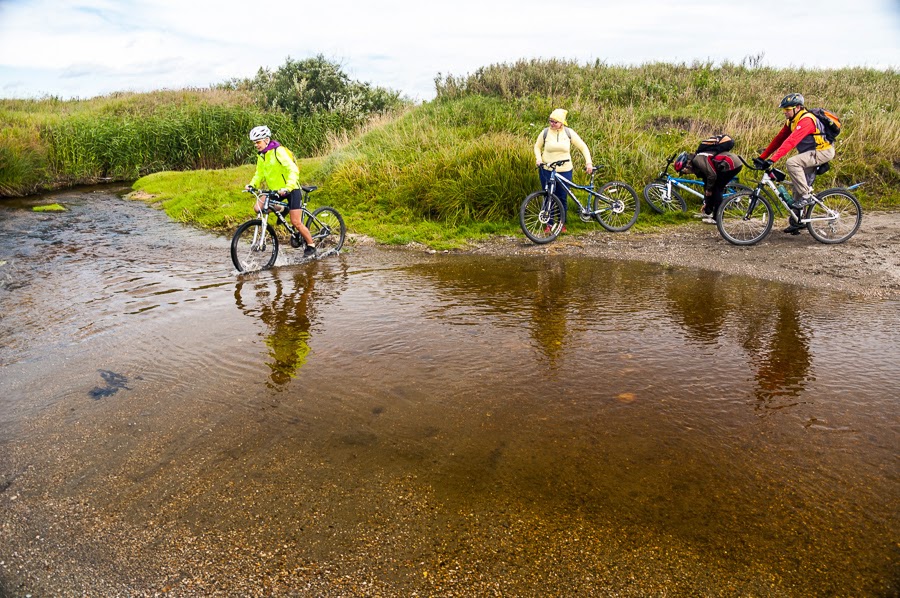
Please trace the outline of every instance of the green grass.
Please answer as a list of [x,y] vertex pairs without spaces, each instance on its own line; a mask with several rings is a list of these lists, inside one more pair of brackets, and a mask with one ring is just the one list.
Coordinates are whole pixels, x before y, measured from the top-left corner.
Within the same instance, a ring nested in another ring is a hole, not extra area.
[[[524,196],[539,187],[532,147],[553,107],[569,109],[569,124],[589,143],[595,164],[605,164],[598,181],[624,180],[640,194],[644,185],[656,177],[670,154],[694,148],[700,139],[714,132],[727,132],[736,139],[736,151],[749,159],[766,145],[784,123],[777,103],[789,91],[803,91],[810,106],[824,106],[840,115],[844,124],[832,170],[817,181],[816,189],[868,181],[857,193],[865,210],[900,207],[900,77],[897,72],[858,68],[827,70],[761,68],[753,58],[743,64],[652,64],[630,67],[537,60],[485,67],[468,76],[437,79],[437,99],[373,121],[357,133],[326,131],[313,160],[303,161],[304,181],[320,185],[312,203],[333,205],[342,212],[350,230],[389,243],[419,242],[435,248],[457,247],[492,234],[518,234],[517,211]],[[176,219],[211,228],[228,229],[250,214],[249,197],[238,192],[251,176],[253,166],[220,168],[252,160],[243,138],[249,124],[260,117],[250,100],[236,93],[167,96],[163,92],[119,98],[84,106],[47,100],[45,105],[0,101],[0,115],[11,119],[16,133],[0,133],[0,192],[29,169],[15,167],[31,160],[34,174],[44,165],[57,182],[71,172],[86,177],[108,174],[137,176],[147,170],[169,169],[168,160],[194,172],[157,174],[138,180],[135,189],[159,188],[164,208]],[[688,215],[655,215],[644,203],[635,231],[688,220]],[[285,116],[283,140],[302,157],[308,122],[291,129]],[[92,139],[103,139],[108,151],[81,152]],[[584,168],[580,154],[573,157],[577,174]],[[741,182],[754,185],[753,176],[745,169]],[[598,226],[572,223],[573,232]],[[34,142],[34,131],[53,143]],[[12,147],[1,140],[19,139]],[[688,198],[691,212],[699,204]]]
[[[245,185],[249,183],[256,168],[250,164],[226,169],[155,173],[139,179],[133,186],[138,193],[131,196],[137,199],[142,199],[162,209],[174,220],[208,229],[224,231],[232,229],[253,215],[253,196],[243,191]],[[301,182],[312,185],[320,163],[317,159],[299,160]]]

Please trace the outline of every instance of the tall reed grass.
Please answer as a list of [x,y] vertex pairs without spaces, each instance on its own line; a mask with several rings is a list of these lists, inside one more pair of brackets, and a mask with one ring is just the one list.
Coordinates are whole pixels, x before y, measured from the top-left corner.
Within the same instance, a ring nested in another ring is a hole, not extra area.
[[315,155],[324,149],[335,132],[348,131],[358,126],[358,115],[340,111],[315,113],[297,122],[283,112],[261,110],[247,93],[239,90],[210,89],[153,92],[148,94],[115,94],[90,100],[62,101],[54,97],[37,100],[0,100],[0,121],[4,125],[0,134],[0,195],[21,195],[64,186],[110,180],[133,180],[150,172],[220,168],[255,162],[255,151],[246,133],[257,124],[268,124],[277,139],[288,146],[299,157]]

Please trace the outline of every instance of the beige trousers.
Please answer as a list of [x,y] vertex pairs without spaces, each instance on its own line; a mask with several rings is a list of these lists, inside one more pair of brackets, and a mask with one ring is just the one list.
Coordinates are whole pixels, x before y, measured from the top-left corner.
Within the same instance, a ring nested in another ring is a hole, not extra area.
[[786,162],[786,169],[790,177],[794,191],[794,198],[797,199],[808,197],[811,193],[811,189],[808,181],[808,177],[816,167],[823,164],[831,161],[835,155],[835,150],[833,146],[823,150],[813,150],[796,155],[790,158]]

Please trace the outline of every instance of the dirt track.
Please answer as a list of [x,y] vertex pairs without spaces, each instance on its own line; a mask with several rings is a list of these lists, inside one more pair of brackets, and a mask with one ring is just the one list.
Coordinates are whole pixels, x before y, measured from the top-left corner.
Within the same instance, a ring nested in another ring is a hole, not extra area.
[[778,225],[763,243],[748,247],[734,246],[722,239],[715,227],[698,221],[654,232],[609,233],[599,228],[588,233],[562,236],[552,243],[543,246],[533,245],[524,236],[498,237],[472,247],[469,252],[502,255],[543,255],[562,254],[638,261],[704,269],[850,293],[870,297],[900,299],[900,212],[873,212],[864,214],[862,225],[856,235],[844,244],[826,245],[816,242],[805,230],[798,236],[783,233]]

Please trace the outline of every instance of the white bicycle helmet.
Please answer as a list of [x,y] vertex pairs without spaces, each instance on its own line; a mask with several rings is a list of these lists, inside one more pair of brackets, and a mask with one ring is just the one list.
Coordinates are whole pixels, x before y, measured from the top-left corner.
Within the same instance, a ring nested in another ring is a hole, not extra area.
[[263,125],[255,127],[250,131],[249,136],[250,140],[255,142],[267,138],[271,138],[271,132],[268,127]]

